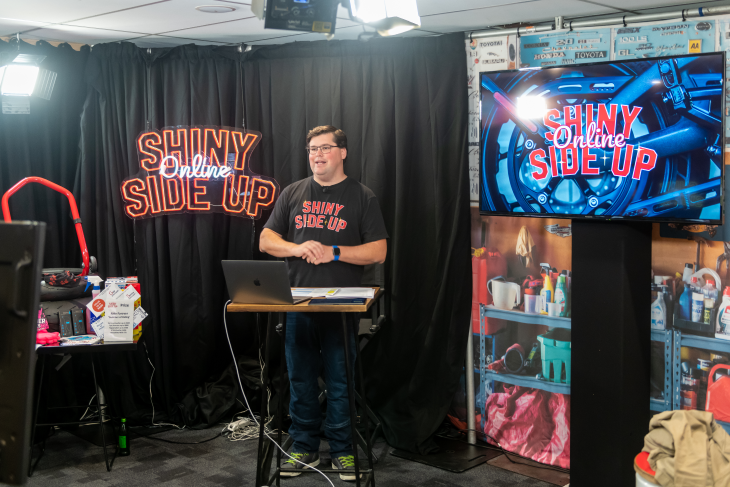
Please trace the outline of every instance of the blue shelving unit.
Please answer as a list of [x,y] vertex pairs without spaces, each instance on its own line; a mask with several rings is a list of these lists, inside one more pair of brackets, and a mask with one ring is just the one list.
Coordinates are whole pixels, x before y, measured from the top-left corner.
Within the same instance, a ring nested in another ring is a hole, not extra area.
[[672,409],[672,382],[673,360],[672,361],[673,334],[672,330],[651,330],[651,340],[664,343],[664,400],[650,398],[650,410],[656,412],[662,412]]
[[[485,334],[485,318],[499,319],[514,323],[532,325],[542,325],[550,327],[571,328],[571,318],[552,317],[536,314],[528,314],[523,312],[502,310],[491,305],[480,305],[480,356],[478,372],[480,377],[480,387],[479,398],[477,407],[481,414],[481,431],[484,430],[486,414],[484,409],[487,393],[494,390],[494,382],[499,382],[544,390],[555,393],[570,394],[570,384],[556,383],[538,379],[532,376],[496,373],[487,370],[486,358],[489,353],[494,358],[496,354],[496,344],[495,336]],[[487,339],[491,339],[491,351],[487,351]]]
[[[680,410],[681,398],[680,392],[681,390],[681,347],[691,347],[709,351],[730,354],[730,341],[719,339],[693,335],[685,335],[679,330],[674,330],[673,363],[673,402],[672,406],[674,410]],[[730,433],[730,423],[717,421],[723,428]]]

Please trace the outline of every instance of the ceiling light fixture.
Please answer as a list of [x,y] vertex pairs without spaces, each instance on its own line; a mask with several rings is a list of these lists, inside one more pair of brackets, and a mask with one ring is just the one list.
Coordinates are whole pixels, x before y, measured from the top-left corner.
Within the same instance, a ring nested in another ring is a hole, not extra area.
[[236,10],[234,7],[215,5],[204,5],[195,7],[196,10],[206,13],[228,13],[232,12]]
[[416,0],[349,0],[348,9],[352,20],[368,25],[376,29],[381,36],[390,36],[399,34],[415,28],[419,28],[421,24]]
[[30,96],[50,100],[51,94],[55,84],[57,73],[39,67],[40,63],[47,57],[43,55],[16,54],[7,51],[4,56],[0,56],[0,95],[2,95],[2,114],[30,114]]

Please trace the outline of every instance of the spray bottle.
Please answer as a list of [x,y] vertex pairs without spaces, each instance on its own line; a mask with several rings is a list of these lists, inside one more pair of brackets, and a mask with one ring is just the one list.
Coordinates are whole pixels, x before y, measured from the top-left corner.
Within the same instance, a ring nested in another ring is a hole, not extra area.
[[540,314],[547,315],[548,313],[548,303],[554,302],[554,289],[550,275],[551,269],[550,264],[546,263],[541,263],[541,273],[544,277],[544,281],[542,290],[540,294],[542,299],[541,300],[541,305]]
[[567,315],[567,299],[568,295],[566,281],[566,276],[561,274],[558,279],[555,291],[555,296],[554,301],[558,304],[559,312],[559,316],[564,317]]
[[651,330],[666,330],[666,325],[667,309],[663,290],[660,290],[657,294],[657,299],[652,303],[651,310]]
[[[103,280],[100,276],[87,276],[86,278],[89,283],[93,284],[92,296],[92,300],[97,297],[100,293],[100,285]],[[87,306],[86,313],[86,333],[92,335],[96,334],[91,327],[91,315],[90,311]]]

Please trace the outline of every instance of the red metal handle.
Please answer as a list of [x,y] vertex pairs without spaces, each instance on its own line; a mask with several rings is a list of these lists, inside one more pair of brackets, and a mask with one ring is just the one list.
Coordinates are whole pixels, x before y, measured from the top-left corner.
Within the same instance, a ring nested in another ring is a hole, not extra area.
[[87,276],[89,273],[89,254],[82,227],[75,199],[71,192],[60,186],[43,178],[37,177],[28,177],[21,180],[8,190],[4,194],[2,198],[2,207],[3,217],[5,222],[10,222],[11,220],[8,202],[9,198],[21,188],[27,184],[32,182],[41,184],[65,195],[69,201],[79,243],[81,250],[83,262],[83,268],[81,276]]

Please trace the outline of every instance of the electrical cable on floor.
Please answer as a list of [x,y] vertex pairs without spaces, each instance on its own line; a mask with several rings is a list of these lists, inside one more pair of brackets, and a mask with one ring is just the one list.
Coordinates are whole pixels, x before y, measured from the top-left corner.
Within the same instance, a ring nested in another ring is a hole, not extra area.
[[150,359],[147,346],[145,340],[143,343],[148,360],[152,368],[152,374],[150,380],[149,386],[150,396],[150,400],[152,408],[152,425],[157,426],[171,426],[179,430],[185,429],[185,425],[181,427],[174,424],[166,423],[154,423],[155,409],[152,394],[152,383],[154,375],[156,370]]
[[[130,428],[130,432],[134,433],[137,436],[142,437],[153,440],[160,441],[168,443],[176,444],[191,445],[195,445],[205,443],[216,439],[222,436],[222,431],[213,437],[208,439],[196,442],[181,442],[158,438],[149,435],[145,435],[135,431],[133,428]],[[158,434],[157,432],[152,434]]]
[[[223,313],[224,328],[231,352],[240,388],[249,411],[250,412],[251,408],[244,391],[236,359],[227,329],[226,316],[227,305],[231,303],[231,299],[224,304]],[[333,487],[335,487],[334,484],[328,476],[316,468],[298,460],[289,455],[269,434],[264,427],[264,433],[268,438],[285,456],[299,464],[304,465],[305,468],[313,470],[321,474],[329,483]],[[250,413],[252,418],[260,428],[260,423],[252,413]],[[257,463],[259,460],[257,457]]]
[[482,431],[471,429],[458,429],[459,433],[465,434],[469,431],[473,431],[477,433],[485,436],[493,440],[499,447],[487,444],[487,448],[501,451],[504,455],[511,463],[521,465],[537,468],[553,470],[569,474],[570,470],[559,467],[546,465],[533,465],[521,462],[516,462],[508,456],[511,455],[534,462],[536,461],[516,453],[505,450],[499,442],[498,440]]

